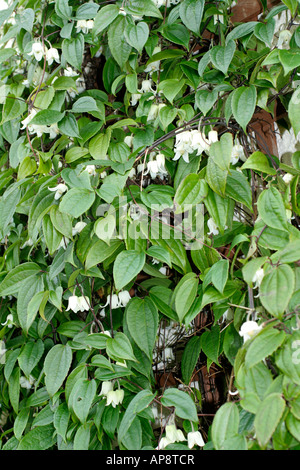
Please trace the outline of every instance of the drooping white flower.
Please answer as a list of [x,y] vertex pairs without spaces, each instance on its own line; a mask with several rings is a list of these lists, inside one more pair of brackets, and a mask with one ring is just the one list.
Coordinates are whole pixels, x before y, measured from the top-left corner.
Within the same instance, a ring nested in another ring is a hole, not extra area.
[[81,31],[84,33],[82,34],[86,34],[90,31],[89,30],[93,29],[94,25],[94,21],[92,20],[78,20],[76,24],[76,31],[77,33]]
[[19,381],[20,385],[22,388],[31,389],[34,384],[36,380],[30,375],[27,379],[25,376],[21,376]]
[[165,361],[170,362],[172,362],[174,359],[175,358],[173,350],[171,347],[166,347],[164,350],[164,357]]
[[167,106],[165,105],[167,104],[163,103],[158,104],[152,103],[150,107],[147,119],[147,122],[154,121],[158,117],[160,109],[163,107]]
[[135,106],[138,102],[142,95],[141,93],[133,93],[132,95],[131,93],[131,98],[130,100],[131,106]]
[[104,308],[111,305],[112,310],[113,309],[116,309],[120,307],[120,302],[117,294],[110,294],[107,298],[105,305],[101,306]]
[[57,49],[52,47],[50,49],[46,51],[46,59],[49,66],[55,61],[58,63],[60,62],[59,54]]
[[84,170],[85,173],[86,171],[89,175],[94,176],[98,173],[96,173],[96,169],[95,165],[87,165]]
[[120,389],[118,389],[114,391],[112,390],[107,393],[107,399],[106,406],[112,405],[115,409],[116,407],[116,406],[122,403],[124,398],[124,390]]
[[89,309],[89,305],[85,297],[83,296],[77,297],[79,296],[73,295],[69,297],[68,302],[68,309],[67,307],[66,311],[72,310],[75,314],[76,313],[80,311],[82,312]]
[[34,55],[35,59],[38,61],[40,61],[44,55],[45,54],[47,54],[47,47],[40,42],[35,42],[32,44],[32,48],[28,55]]
[[132,135],[128,136],[127,135],[124,139],[124,143],[126,143],[131,149],[133,145],[133,140],[134,136]]
[[175,161],[182,157],[185,162],[189,163],[189,154],[193,152],[192,143],[192,135],[190,131],[184,131],[176,134],[174,152],[175,150],[175,155],[173,159]]
[[166,437],[171,443],[185,441],[186,439],[184,436],[183,432],[179,429],[177,429],[175,424],[170,424],[166,426]]
[[73,77],[78,75],[78,73],[69,66],[64,69],[64,75],[68,77]]
[[125,290],[118,293],[118,297],[120,306],[122,307],[126,307],[131,298],[131,297],[128,291]]
[[21,121],[22,126],[21,129],[25,129],[29,124],[30,122],[34,117],[37,113],[38,112],[34,109],[31,110],[31,111],[25,119]]
[[63,183],[59,183],[58,185],[53,188],[48,188],[49,191],[55,191],[55,194],[54,199],[57,200],[68,190],[68,187]]
[[8,328],[12,328],[14,325],[13,319],[13,315],[11,314],[10,313],[7,317],[5,322],[0,324],[3,326],[7,326]]
[[263,279],[265,273],[264,272],[263,268],[259,268],[255,273],[253,277],[252,282],[256,284],[255,285],[254,288],[255,288],[259,287]]
[[283,30],[279,33],[279,36],[277,44],[277,48],[280,49],[289,49],[289,44],[292,37],[292,32],[289,30],[285,30],[287,29]]
[[[145,72],[150,74],[151,77],[152,73],[157,72],[160,68],[160,60],[156,60],[158,61],[154,61],[147,65],[147,66],[144,70]],[[162,47],[158,46],[154,48],[152,56],[153,55],[158,54],[160,51],[161,53],[161,48]]]
[[212,218],[209,218],[207,222],[208,227],[210,231],[208,233],[208,235],[214,234],[212,235],[217,235],[219,234],[219,230],[218,227]]
[[111,381],[103,381],[102,383],[101,390],[99,395],[102,396],[102,395],[107,396],[108,393],[113,390],[113,382]]
[[294,176],[295,175],[289,174],[291,173],[286,173],[283,177],[283,181],[287,184],[289,184],[292,180]]
[[23,249],[28,246],[30,247],[33,246],[33,242],[31,238],[29,238],[29,239],[24,242],[24,244],[19,248],[22,249]]
[[84,222],[80,221],[75,224],[75,225],[72,229],[72,236],[74,236],[80,233],[84,228],[87,224]]
[[141,89],[138,91],[141,93],[145,93],[149,92],[156,93],[156,92],[152,87],[152,80],[148,79],[144,80],[143,80],[141,84]]
[[262,328],[262,326],[257,324],[257,322],[253,321],[245,321],[247,322],[243,323],[241,327],[239,332],[240,336],[242,336],[245,342],[249,339],[250,339],[258,333]]
[[187,436],[188,444],[189,449],[191,449],[196,445],[200,447],[202,447],[206,444],[205,443],[201,434],[199,431],[195,431],[193,432],[189,432]]
[[234,165],[239,161],[237,160],[245,161],[244,149],[243,148],[241,144],[235,144],[233,147],[231,157],[231,161],[232,165]]

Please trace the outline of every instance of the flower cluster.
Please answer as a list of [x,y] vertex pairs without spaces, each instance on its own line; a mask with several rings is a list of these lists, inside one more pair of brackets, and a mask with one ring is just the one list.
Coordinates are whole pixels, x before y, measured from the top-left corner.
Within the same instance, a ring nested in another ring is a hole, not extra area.
[[166,432],[164,437],[162,437],[156,450],[162,450],[166,448],[170,444],[177,442],[188,441],[188,446],[190,450],[196,445],[200,447],[204,447],[205,443],[201,434],[199,431],[195,431],[189,432],[186,438],[181,430],[177,428],[175,424],[168,424],[165,429]]
[[69,297],[68,302],[68,308],[65,310],[67,311],[71,310],[75,313],[79,312],[79,311],[83,312],[84,311],[89,310],[90,306],[85,296],[79,296],[73,295]]
[[124,398],[124,390],[119,388],[116,390],[114,390],[114,381],[105,381],[103,382],[102,383],[101,391],[99,395],[100,396],[104,396],[106,399],[106,406],[112,405],[113,408],[116,408],[116,406],[122,403]]

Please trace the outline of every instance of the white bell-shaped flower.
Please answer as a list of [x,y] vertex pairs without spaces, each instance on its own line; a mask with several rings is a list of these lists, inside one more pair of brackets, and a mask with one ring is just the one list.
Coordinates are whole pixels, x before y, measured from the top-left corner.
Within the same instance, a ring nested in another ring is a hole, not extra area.
[[199,431],[194,431],[196,432],[189,432],[187,436],[188,444],[189,449],[191,449],[196,445],[200,447],[202,447],[206,444],[205,443],[201,434]]
[[45,54],[47,54],[47,49],[45,45],[43,46],[44,45],[40,42],[35,42],[32,44],[32,48],[30,53],[27,54],[30,55],[34,55],[35,59],[38,61],[40,61],[44,55]]
[[51,47],[50,49],[46,51],[46,59],[49,66],[55,61],[55,62],[59,63],[60,61],[58,50],[55,48]]
[[115,409],[116,407],[116,406],[122,403],[124,398],[124,390],[120,389],[118,389],[114,391],[113,390],[108,392],[106,396],[107,396],[107,401],[106,406],[112,405]]
[[72,229],[72,235],[74,236],[80,233],[84,228],[87,224],[84,222],[80,221],[75,224],[75,225]]
[[260,331],[261,331],[262,327],[261,325],[258,325],[258,323],[254,321],[247,321],[242,324],[242,325],[239,332],[240,336],[242,336],[245,342],[249,339],[250,339],[254,336]]
[[263,279],[265,273],[264,272],[263,268],[259,268],[255,273],[253,277],[252,282],[256,284],[255,285],[254,288],[255,288],[259,287]]
[[219,234],[219,230],[218,227],[212,218],[209,218],[207,222],[207,223],[209,230],[208,235],[214,234],[212,235],[217,235]]
[[54,199],[57,200],[68,190],[68,187],[63,183],[59,183],[58,185],[53,188],[48,188],[49,191],[55,191],[55,194]]
[[128,291],[124,290],[126,291],[123,291],[119,292],[118,297],[120,306],[125,307],[131,299],[131,297]]
[[113,382],[111,381],[105,381],[103,382],[102,383],[101,390],[99,395],[102,396],[102,395],[107,396],[108,393],[113,390]]

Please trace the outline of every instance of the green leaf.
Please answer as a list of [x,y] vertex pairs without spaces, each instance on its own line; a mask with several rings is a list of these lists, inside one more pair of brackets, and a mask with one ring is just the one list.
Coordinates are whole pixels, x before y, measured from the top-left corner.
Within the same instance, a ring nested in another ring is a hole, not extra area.
[[167,99],[169,101],[172,103],[177,94],[178,94],[184,85],[185,84],[185,80],[184,79],[178,80],[180,79],[167,79],[162,81],[161,81],[158,86],[158,91],[161,91],[163,94]]
[[248,207],[252,212],[252,197],[251,188],[247,178],[246,178],[244,174],[240,172],[235,170],[231,170],[227,177],[225,192],[226,196],[230,197],[236,201],[241,203]]
[[76,101],[75,101],[72,107],[71,112],[76,113],[85,113],[85,112],[89,113],[93,111],[98,111],[96,100],[90,96],[83,96],[85,97],[81,97]]
[[196,298],[199,281],[195,273],[188,273],[183,277],[177,285],[174,291],[174,295],[175,307],[176,312],[180,321],[181,322],[189,310],[195,299]]
[[[18,302],[17,303],[17,311],[19,320],[23,330],[27,332],[35,319],[39,309],[44,297],[44,291],[36,292],[41,286],[40,282],[36,282],[36,287],[34,284],[30,284],[27,296],[27,291],[25,296],[21,301],[21,295],[23,294],[22,289],[20,289]],[[29,296],[30,294],[30,299],[28,303],[28,296],[28,294]],[[25,304],[24,299],[27,299]],[[25,290],[25,284],[24,287]]]
[[72,238],[72,221],[71,217],[64,213],[60,212],[60,211],[57,205],[53,205],[50,210],[50,218],[52,223],[56,230],[66,237],[68,238]]
[[227,179],[227,171],[221,169],[219,165],[215,162],[213,157],[209,157],[207,161],[206,172],[206,177],[205,175],[206,180],[213,192],[220,196],[225,196],[226,183]]
[[215,89],[211,91],[207,90],[200,90],[196,92],[195,99],[196,104],[199,109],[203,114],[205,117],[207,114],[209,112],[214,105],[218,98],[218,93]]
[[190,36],[189,32],[185,26],[181,24],[174,23],[172,24],[167,24],[163,29],[161,35],[171,42],[177,44],[184,46],[187,50],[189,47]]
[[11,121],[16,118],[20,116],[25,112],[27,107],[26,102],[14,96],[8,96],[5,101],[2,113],[2,116],[1,125],[8,121]]
[[275,29],[275,20],[272,18],[265,23],[258,23],[255,27],[254,31],[254,35],[268,46],[271,47]]
[[64,113],[62,113],[58,111],[48,109],[44,109],[44,110],[39,111],[33,118],[30,122],[30,125],[51,125],[57,123],[64,117]]
[[280,331],[273,328],[269,329],[264,329],[255,336],[247,350],[245,358],[245,367],[250,368],[259,362],[263,360],[272,354],[275,350],[279,348],[283,342],[285,338],[285,332],[281,331]]
[[212,439],[214,446],[216,450],[222,450],[225,440],[234,437],[238,434],[239,424],[239,414],[237,406],[234,402],[226,403],[218,409],[214,418],[211,430]]
[[94,266],[101,263],[111,256],[122,247],[122,242],[119,240],[111,240],[110,245],[107,245],[103,240],[99,240],[92,245],[88,252],[86,259],[85,265],[87,271]]
[[262,304],[268,312],[277,318],[281,319],[288,306],[290,300],[294,290],[295,280],[295,275],[293,269],[288,265],[283,264],[273,268],[272,271],[267,273],[264,277],[261,283],[259,297]]
[[252,117],[255,110],[257,95],[256,88],[253,84],[248,87],[246,86],[242,86],[236,89],[233,93],[231,104],[232,108],[233,115],[236,120],[246,133],[246,128]]
[[72,349],[67,345],[57,344],[51,348],[46,357],[44,362],[45,382],[46,388],[50,396],[53,396],[59,389],[62,385],[69,371],[71,365],[72,359]]
[[63,19],[68,20],[71,18],[72,14],[72,8],[73,7],[69,6],[69,1],[67,0],[57,0],[55,3],[55,11],[58,16]]
[[215,68],[216,68],[226,75],[230,64],[232,60],[236,49],[236,45],[233,40],[229,40],[226,46],[215,46],[210,49],[210,57],[211,61]]
[[12,295],[16,294],[27,279],[37,275],[42,269],[35,263],[31,262],[21,263],[18,267],[17,265],[10,273],[8,273],[0,285],[0,296]]
[[281,49],[278,51],[278,55],[281,63],[284,69],[284,74],[286,75],[291,71],[299,67],[300,63],[300,53],[298,49],[294,50],[289,50]]
[[18,446],[17,450],[45,450],[50,448],[55,445],[56,439],[54,433],[54,428],[52,424],[44,426],[39,426],[32,429],[22,438]]
[[145,254],[138,252],[134,250],[128,250],[120,253],[117,257],[114,263],[113,270],[113,274],[116,290],[120,290],[133,280],[142,269],[145,263]]
[[215,263],[210,270],[211,278],[212,283],[220,293],[223,293],[225,285],[226,285],[228,279],[229,261],[224,259],[222,259]]
[[126,308],[126,320],[130,334],[135,342],[139,347],[148,356],[150,360],[152,359],[154,346],[158,327],[158,314],[156,306],[149,297],[145,297],[144,299],[134,298],[129,302]]
[[255,21],[250,21],[248,22],[235,27],[227,36],[226,39],[226,45],[230,40],[234,40],[239,39],[250,34],[254,32],[255,27],[258,23]]
[[126,435],[136,416],[148,407],[153,400],[154,396],[151,391],[146,389],[139,392],[134,397],[130,402],[124,414],[118,430],[118,438],[121,443]]
[[171,124],[172,123],[177,115],[177,109],[169,106],[163,106],[159,111],[159,119],[162,125],[162,129],[165,130],[166,130],[170,123]]
[[39,109],[47,109],[52,101],[55,94],[54,88],[52,86],[48,86],[45,91],[39,91],[37,95],[36,93],[35,106]]
[[171,258],[170,254],[165,248],[157,246],[150,246],[148,250],[146,252],[147,255],[160,261],[166,264],[171,268],[172,268]]
[[130,3],[125,5],[124,8],[126,12],[132,15],[143,16],[148,16],[156,18],[162,19],[162,16],[159,10],[156,5],[152,2],[151,3],[147,0],[131,0]]
[[212,327],[210,331],[206,331],[202,334],[201,339],[201,346],[204,353],[210,361],[215,363],[219,366],[218,357],[219,359],[220,337],[220,329],[218,325],[216,325]]
[[54,412],[54,419],[53,423],[56,431],[65,441],[65,436],[67,431],[70,415],[70,413],[66,402],[62,402],[56,409]]
[[194,402],[190,396],[186,393],[177,389],[173,388],[168,388],[170,389],[166,389],[161,399],[161,403],[165,406],[175,406],[175,414],[180,418],[192,421],[193,422],[197,422],[198,420],[196,407]]
[[83,425],[86,421],[91,407],[96,393],[97,385],[94,379],[91,380],[83,378],[80,378],[75,384],[70,394],[68,402],[69,406],[74,412]]
[[200,29],[203,13],[205,1],[203,0],[183,0],[180,4],[179,11],[180,17],[185,26],[193,32],[198,36],[200,35]]
[[10,402],[15,413],[18,414],[19,409],[20,387],[20,371],[19,367],[15,367],[11,373],[9,377],[8,384],[8,394]]
[[128,338],[124,333],[119,332],[112,338],[108,338],[106,344],[106,351],[109,357],[115,360],[128,360],[136,362],[136,358],[135,358],[131,344]]
[[62,51],[63,55],[68,63],[76,69],[81,71],[82,61],[83,61],[84,45],[84,36],[80,33],[74,38],[68,39],[64,39],[62,43]]
[[107,5],[101,8],[96,15],[94,21],[93,36],[95,37],[112,23],[119,14],[119,8],[114,4],[110,5]]
[[72,188],[64,195],[60,203],[59,208],[61,212],[69,214],[73,217],[77,218],[84,213],[90,208],[93,203],[95,199],[95,192],[87,189],[79,188]]
[[299,331],[294,331],[292,335],[287,338],[285,343],[283,344],[278,352],[276,359],[276,365],[284,375],[291,379],[291,381],[295,383],[299,386],[300,384],[300,379],[299,356],[299,346],[300,336]]
[[132,48],[127,42],[125,38],[125,32],[127,23],[126,19],[123,15],[119,15],[117,19],[112,23],[110,25],[108,31],[108,42],[109,48],[113,57],[121,68],[123,68],[129,57]]
[[300,130],[300,88],[299,86],[294,92],[289,102],[288,109],[288,116],[292,126],[296,139]]
[[30,374],[34,368],[38,363],[42,356],[44,351],[44,345],[43,340],[39,339],[36,341],[30,341],[25,344],[18,358],[18,362],[21,369],[24,373],[28,378]]
[[270,227],[281,230],[287,230],[288,227],[286,213],[283,201],[281,196],[279,192],[275,187],[271,186],[270,188],[263,191],[262,192],[259,197],[257,203],[258,212],[264,223]]
[[300,421],[299,417],[298,419],[291,413],[289,413],[286,420],[286,424],[289,431],[297,441],[300,441]]
[[89,144],[89,151],[91,155],[94,159],[107,159],[107,152],[109,147],[111,136],[111,131],[112,130],[108,129],[105,134],[99,134],[92,138]]
[[279,393],[272,393],[266,397],[259,406],[255,418],[254,422],[254,426],[257,438],[261,447],[264,448],[266,447],[274,432],[282,416],[285,409],[285,402]]
[[241,167],[242,170],[247,169],[252,169],[255,171],[266,173],[272,175],[276,175],[276,170],[272,167],[271,166],[268,159],[265,154],[259,151],[256,151],[248,157],[246,161]]
[[212,158],[214,162],[221,170],[226,172],[229,170],[232,152],[233,146],[233,139],[231,133],[226,133],[222,135],[219,141],[212,143],[210,147],[209,152],[210,158]]
[[126,25],[125,32],[125,37],[128,44],[134,48],[141,52],[144,46],[148,39],[149,33],[149,28],[146,22],[141,21],[136,24],[129,23]]
[[181,367],[182,375],[184,383],[188,385],[190,381],[197,363],[200,355],[201,349],[201,339],[199,336],[195,336],[190,339],[185,348],[183,354],[181,363]]

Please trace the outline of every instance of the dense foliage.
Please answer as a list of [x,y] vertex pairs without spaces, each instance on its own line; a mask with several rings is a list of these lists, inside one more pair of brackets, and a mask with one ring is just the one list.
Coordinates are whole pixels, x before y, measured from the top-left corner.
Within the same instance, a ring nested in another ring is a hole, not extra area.
[[[231,19],[232,1],[166,0],[82,1],[78,0],[0,1],[0,82],[1,121],[0,126],[0,324],[0,444],[3,449],[88,449],[92,450],[129,449],[300,449],[300,268],[299,197],[300,151],[285,160],[277,158],[254,126],[261,111],[273,118],[277,105],[283,109],[281,124],[297,136],[300,130],[300,90],[297,76],[300,72],[300,31],[297,0],[285,0],[269,11],[262,0],[263,12],[258,21],[235,24]],[[204,369],[208,378],[220,377],[219,401],[211,414],[205,408],[205,386],[198,377]]]

